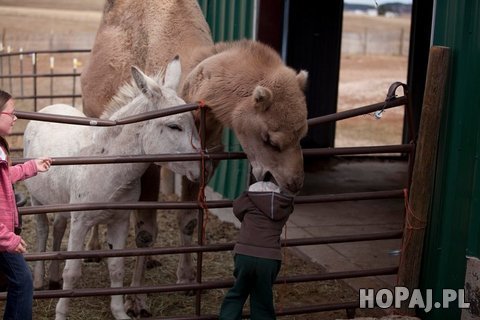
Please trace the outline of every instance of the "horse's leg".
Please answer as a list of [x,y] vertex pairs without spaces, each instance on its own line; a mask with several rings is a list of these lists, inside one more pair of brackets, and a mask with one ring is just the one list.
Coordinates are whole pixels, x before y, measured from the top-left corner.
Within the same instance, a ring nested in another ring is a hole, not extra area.
[[[156,210],[135,210],[135,217],[136,246],[140,248],[149,247],[153,246],[155,242],[157,234],[157,221]],[[157,201],[159,193],[160,167],[151,165],[142,177],[141,182],[141,194],[140,201]],[[145,293],[136,295],[127,295],[125,299],[125,307],[128,313],[135,316],[149,317],[152,314],[147,309]],[[142,284],[147,260],[145,256],[141,256],[136,258],[135,268],[133,273],[131,286],[138,286]]]
[[[79,251],[83,250],[87,232],[93,226],[83,219],[85,215],[82,216],[80,212],[71,216],[70,232],[68,243],[68,251]],[[63,290],[73,289],[81,275],[81,267],[82,259],[67,259],[65,265],[63,272]],[[56,320],[66,320],[69,307],[70,298],[60,298],[56,307]]]
[[[191,246],[193,234],[197,225],[197,215],[198,211],[194,210],[178,210],[177,217],[180,233],[181,246]],[[193,265],[191,253],[180,254],[179,263],[177,269],[177,283],[191,283],[195,281],[196,272]],[[197,200],[198,191],[199,189],[198,185],[190,181],[184,177],[182,177],[182,201],[188,201]]]
[[[129,228],[129,215],[123,215],[107,225],[107,238],[108,244],[111,249],[124,249]],[[108,257],[108,263],[111,285],[112,288],[119,288],[123,287],[123,283],[125,271],[124,266],[124,257]],[[111,298],[111,311],[115,319],[130,319],[130,318],[125,311],[122,295],[113,295]]]
[[[35,214],[36,225],[37,243],[36,252],[46,252],[46,247],[49,231],[49,223],[47,214]],[[45,260],[39,260],[35,262],[34,273],[34,288],[37,290],[43,288],[44,279],[45,275]],[[33,197],[31,197],[31,203],[33,207],[41,204]]]
[[[125,309],[127,310],[127,314],[133,318],[140,316],[142,318],[148,318],[152,316],[148,308],[146,301],[147,297],[146,294],[135,294],[133,295],[126,295],[125,300]],[[132,277],[131,287],[138,287],[143,285],[144,276],[146,265],[146,256],[138,256],[136,258],[135,265]]]
[[[100,242],[99,227],[100,226],[96,225],[91,229],[90,235],[88,239],[86,247],[88,251],[96,250],[100,250],[101,248]],[[87,258],[83,260],[86,262],[100,262],[102,258]]]
[[[69,215],[59,213],[55,215],[53,226],[53,251],[60,251],[61,249],[62,240],[64,236],[67,225]],[[61,289],[61,286],[60,260],[52,260],[49,267],[49,290]]]

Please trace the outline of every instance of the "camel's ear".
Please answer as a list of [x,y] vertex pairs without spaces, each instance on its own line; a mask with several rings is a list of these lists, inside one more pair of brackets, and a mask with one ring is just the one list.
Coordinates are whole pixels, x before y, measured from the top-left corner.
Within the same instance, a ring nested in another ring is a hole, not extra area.
[[158,86],[155,81],[144,74],[140,69],[135,66],[132,66],[131,69],[132,77],[134,80],[137,86],[142,92],[142,93],[148,97],[152,97],[152,88],[157,87],[159,87]]
[[305,91],[307,87],[308,76],[308,72],[304,70],[301,70],[297,75],[296,77],[300,87],[302,91]]
[[270,106],[272,103],[273,94],[272,94],[271,90],[265,87],[261,86],[257,86],[254,90],[253,92],[253,96],[256,110],[263,112],[267,110]]
[[169,88],[176,91],[180,81],[181,73],[181,65],[180,60],[178,54],[167,66],[166,68],[164,81],[164,85]]

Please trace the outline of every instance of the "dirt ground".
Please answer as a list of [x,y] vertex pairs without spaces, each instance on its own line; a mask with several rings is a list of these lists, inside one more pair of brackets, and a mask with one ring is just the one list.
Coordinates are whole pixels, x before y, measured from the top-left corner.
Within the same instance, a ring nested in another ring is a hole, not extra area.
[[[97,0],[21,0],[0,0],[0,31],[16,40],[15,34],[43,35],[48,42],[51,34],[65,34],[75,41],[77,33],[88,34],[87,39],[92,41],[100,19],[103,1]],[[407,58],[403,56],[365,56],[354,55],[342,57],[340,75],[338,106],[339,111],[383,101],[390,84],[395,81],[405,81],[406,75]],[[336,146],[343,146],[393,144],[400,142],[403,110],[388,109],[381,120],[376,120],[370,115],[342,121],[337,124]],[[275,287],[277,306],[292,307],[303,305],[355,300],[356,293],[341,281],[325,281]],[[183,293],[149,295],[151,310],[155,316],[169,316],[181,314],[192,314],[194,310],[194,298],[185,296]],[[89,298],[75,299],[71,305],[70,319],[111,319],[108,297],[102,298]],[[204,279],[232,279],[232,257],[229,252],[204,254]],[[175,271],[178,258],[174,255],[157,257],[163,266],[147,271],[147,285],[173,284],[176,280]],[[159,212],[159,234],[157,246],[173,246],[179,244],[176,223],[170,211]],[[212,215],[207,226],[207,238],[209,243],[221,243],[234,241],[238,230],[233,225],[221,222]],[[84,264],[84,276],[79,287],[108,287],[108,273],[105,260],[97,264]],[[288,251],[288,261],[282,268],[281,275],[315,274],[324,272],[320,266],[305,260]],[[205,292],[203,296],[204,302],[202,313],[216,314],[226,290],[221,289]],[[35,319],[52,319],[57,299],[35,300]],[[280,319],[328,319],[346,318],[345,311],[338,311],[307,315],[283,317]],[[24,234],[32,252],[35,242],[33,217],[26,216]],[[60,70],[66,71],[71,70],[72,55],[57,60]],[[345,25],[349,28],[361,28],[359,18],[345,19]],[[72,85],[71,78],[68,83],[55,83],[55,91],[68,90]],[[130,257],[127,261],[128,269],[125,284],[129,283],[133,266],[133,261]],[[374,310],[358,312],[359,316],[378,316],[382,313]],[[48,57],[43,57],[43,67],[48,72]],[[46,83],[41,90],[48,91],[49,87]],[[131,233],[128,247],[133,247]],[[378,21],[369,19],[368,23],[378,24]],[[27,105],[19,101],[19,109]],[[26,192],[21,183],[18,190]],[[89,56],[85,56],[81,58],[83,64]],[[374,135],[369,129],[375,125]],[[25,124],[18,123],[20,130]],[[12,44],[14,50],[19,47]],[[81,72],[82,66],[76,71]],[[21,139],[15,143],[21,144]],[[41,101],[44,105],[49,102]]]
[[[390,85],[397,81],[406,82],[407,57],[401,56],[357,56],[343,56],[341,62],[338,103],[338,111],[342,111],[384,101]],[[404,106],[386,110],[380,120],[376,120],[371,114],[348,119],[337,122],[335,145],[337,147],[401,144],[403,125]],[[403,95],[402,88],[396,94]]]

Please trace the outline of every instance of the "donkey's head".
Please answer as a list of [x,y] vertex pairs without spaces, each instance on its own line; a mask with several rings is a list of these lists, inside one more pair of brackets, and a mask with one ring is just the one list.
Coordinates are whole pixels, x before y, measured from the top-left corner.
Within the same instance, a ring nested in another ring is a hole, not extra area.
[[[144,129],[139,131],[141,144],[145,154],[165,154],[196,153],[196,148],[200,146],[199,136],[195,126],[194,120],[191,112],[186,112],[153,119],[143,123]],[[164,78],[155,80],[147,76],[136,67],[132,67],[132,77],[148,103],[145,111],[154,111],[184,104],[186,103],[177,95],[176,90],[180,80],[181,74],[181,65],[177,56],[174,60],[167,65]],[[194,161],[168,162],[159,164],[164,165],[174,172],[184,175],[191,180],[199,179],[200,171],[199,163]]]

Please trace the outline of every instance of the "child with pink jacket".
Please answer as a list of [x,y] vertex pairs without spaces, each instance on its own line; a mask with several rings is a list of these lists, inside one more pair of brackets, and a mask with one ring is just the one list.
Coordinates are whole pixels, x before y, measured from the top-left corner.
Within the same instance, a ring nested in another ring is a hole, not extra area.
[[4,319],[32,320],[33,285],[31,272],[22,254],[26,252],[26,242],[18,235],[19,221],[14,192],[12,184],[20,180],[30,178],[40,172],[49,171],[52,160],[46,157],[32,160],[14,166],[10,165],[9,148],[5,137],[12,133],[13,126],[17,118],[15,114],[15,103],[11,95],[4,91],[0,90],[0,272],[4,274],[8,281],[8,287],[7,300],[4,313]]

